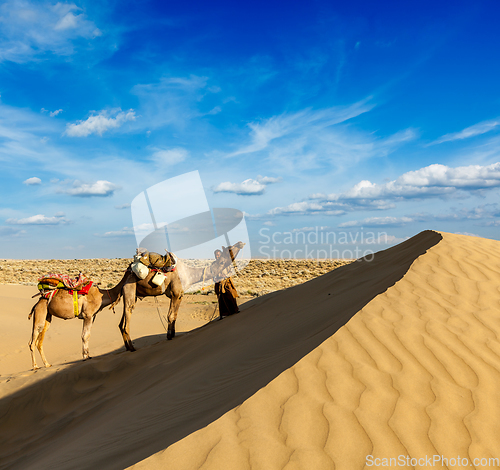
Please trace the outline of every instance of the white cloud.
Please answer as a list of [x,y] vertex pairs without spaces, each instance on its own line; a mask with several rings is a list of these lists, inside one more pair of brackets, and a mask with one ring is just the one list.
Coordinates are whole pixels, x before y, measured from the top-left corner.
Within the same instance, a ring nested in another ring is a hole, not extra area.
[[260,183],[257,181],[252,179],[248,179],[240,183],[223,182],[213,188],[214,193],[225,192],[234,193],[240,195],[260,195],[264,193],[266,187],[265,184]]
[[331,127],[307,126],[293,134],[273,142],[262,156],[266,158],[283,173],[289,172],[295,174],[299,171],[305,171],[313,169],[319,171],[324,170],[328,172],[346,170],[367,159],[385,157],[417,137],[417,132],[411,129],[407,129],[388,137],[378,138],[375,134],[358,130],[354,127],[347,124],[339,124]]
[[41,110],[42,113],[50,113],[48,114],[52,117],[58,116],[57,115],[64,111],[61,109],[60,109],[50,112],[46,109],[42,107]]
[[90,184],[75,181],[72,188],[58,191],[61,193],[67,194],[72,196],[81,197],[107,197],[112,196],[117,189],[120,189],[120,187],[108,181],[102,180],[97,181],[97,182]]
[[[500,214],[500,204],[485,204],[471,208],[450,208],[450,212],[442,214],[419,213],[411,214],[407,216],[395,217],[390,216],[384,217],[371,217],[360,220],[344,222],[339,224],[338,228],[361,227],[400,226],[403,226],[410,223],[421,222],[450,221],[460,222],[463,221],[473,221],[497,219]],[[493,223],[489,222],[482,225],[490,225]]]
[[366,180],[360,182],[344,193],[324,196],[318,195],[312,195],[314,199],[318,198],[333,201],[373,200],[378,199],[382,200],[403,198],[436,197],[454,194],[460,191],[472,191],[500,186],[500,162],[487,166],[473,165],[465,167],[452,168],[439,164],[434,164],[415,171],[407,172],[395,180],[384,184],[376,184]]
[[[53,120],[34,112],[19,108],[13,107],[0,103],[0,158],[8,158],[11,156],[16,159],[23,158],[29,158],[40,154],[40,138],[46,135],[54,133],[58,131],[58,124]],[[50,152],[54,152],[53,148]]]
[[23,184],[30,185],[37,185],[41,184],[41,179],[37,177],[33,177],[29,178],[24,181],[23,180]]
[[451,207],[447,213],[435,214],[424,213],[410,214],[410,217],[415,221],[423,222],[434,221],[474,221],[496,219],[500,216],[500,205],[495,203],[490,203],[471,208],[461,208]]
[[25,218],[18,219],[10,218],[6,220],[6,223],[13,225],[65,225],[71,223],[64,215],[60,213],[52,217],[48,217],[44,215],[39,214]]
[[345,192],[337,194],[313,194],[309,197],[309,201],[294,203],[284,207],[278,207],[267,212],[272,215],[291,213],[304,214],[327,212],[331,214],[331,210],[343,211],[368,210],[385,210],[395,207],[393,201],[408,199],[429,198],[442,198],[459,197],[465,193],[500,187],[500,162],[486,166],[474,165],[463,167],[450,168],[444,165],[436,164],[403,174],[395,180],[382,184],[373,183],[367,180],[361,181]]
[[67,13],[64,17],[62,17],[54,27],[55,30],[59,30],[72,29],[76,28],[77,24],[77,17],[71,13]]
[[270,177],[258,175],[257,180],[259,183],[267,185],[268,184],[272,184],[280,182],[283,179],[280,177]]
[[[349,211],[356,210],[384,210],[394,208],[396,205],[380,200],[366,200],[356,201],[356,205],[350,202],[319,200],[314,202],[306,201],[292,203],[283,207],[277,207],[268,211],[268,215],[315,214],[319,214],[320,213],[328,215],[342,215]],[[314,194],[311,198],[323,199],[327,196],[323,195],[321,198]]]
[[322,204],[318,202],[312,202],[304,201],[290,204],[284,207],[277,207],[273,209],[268,212],[269,215],[275,215],[308,214],[326,213],[330,215],[341,215],[345,213],[345,211],[341,209],[338,209],[331,204],[327,203],[326,204]]
[[284,114],[270,118],[261,122],[249,123],[251,143],[243,147],[228,155],[229,157],[261,151],[268,147],[272,141],[286,136],[292,134],[296,135],[300,132],[307,128],[313,127],[320,129],[334,125],[345,121],[368,111],[374,107],[363,101],[347,107],[335,107],[314,111],[308,109],[292,114]]
[[2,2],[0,8],[0,62],[5,60],[22,63],[40,58],[47,53],[51,53],[64,56],[71,55],[78,41],[84,39],[92,39],[102,34],[93,22],[89,20],[81,8],[72,3],[60,3],[53,4],[49,2],[22,0],[9,0]]
[[414,219],[409,217],[373,217],[369,218],[366,218],[360,221],[350,221],[339,224],[339,228],[356,227],[363,227],[386,226],[402,226],[408,223],[414,222]]
[[205,114],[209,115],[214,115],[219,114],[222,110],[223,109],[219,106],[215,106],[215,107],[211,109],[208,113]]
[[0,228],[0,237],[17,237],[26,234],[26,232],[27,231],[12,227],[7,227],[3,226],[1,227]]
[[444,165],[436,164],[414,171],[406,173],[396,180],[396,184],[403,186],[426,187],[448,187],[474,189],[493,187],[500,186],[500,161],[488,166],[472,165],[464,167],[451,168]]
[[474,125],[455,133],[446,134],[437,140],[431,143],[430,145],[443,143],[449,141],[460,140],[484,134],[491,131],[500,126],[500,118],[484,121]]
[[125,227],[120,230],[116,231],[108,231],[101,235],[102,234],[94,234],[95,236],[100,237],[124,237],[135,236],[135,233],[133,228]]
[[105,132],[109,130],[118,128],[128,121],[134,121],[136,118],[135,111],[131,109],[126,112],[121,111],[121,108],[109,111],[103,110],[97,114],[93,114],[86,120],[82,120],[72,124],[68,124],[66,129],[65,134],[72,137],[86,137],[91,134],[97,134],[101,136]]
[[324,231],[330,227],[325,226],[322,226],[318,227],[304,227],[296,229],[292,229],[290,233],[305,232]]
[[248,124],[249,134],[242,139],[234,151],[226,154],[226,158],[250,155],[262,164],[266,164],[268,168],[277,169],[283,176],[309,170],[334,172],[339,173],[367,159],[385,157],[409,142],[417,139],[418,133],[415,129],[405,129],[392,135],[379,137],[373,132],[360,130],[349,121],[371,110],[375,105],[365,100],[345,107],[335,107],[317,110],[307,109],[292,113],[287,113]]
[[129,203],[125,203],[125,204],[114,206],[116,210],[117,209],[119,210],[126,209],[127,209],[131,207],[131,204]]
[[58,31],[73,30],[73,32],[78,31],[78,34],[88,37],[96,37],[101,35],[102,33],[99,29],[94,26],[94,24],[85,20],[85,15],[79,13],[75,15],[71,10],[81,10],[74,5],[58,3],[54,6],[54,12],[60,16],[59,20],[53,28],[54,30]]
[[276,183],[281,181],[281,178],[263,176],[259,175],[256,179],[248,179],[240,183],[223,182],[213,188],[214,193],[225,192],[233,193],[241,195],[262,195],[265,191],[267,185]]
[[[169,125],[173,126],[177,129],[184,129],[187,123],[206,115],[200,111],[199,107],[206,93],[208,77],[191,75],[187,77],[164,77],[156,83],[140,84],[133,87],[132,93],[136,95],[140,101],[141,116],[143,116],[139,124],[148,130],[155,129]],[[213,108],[214,113],[218,110]]]
[[158,149],[152,154],[151,159],[159,166],[173,165],[181,162],[187,159],[189,155],[189,153],[186,149],[182,148],[174,148],[170,149]]

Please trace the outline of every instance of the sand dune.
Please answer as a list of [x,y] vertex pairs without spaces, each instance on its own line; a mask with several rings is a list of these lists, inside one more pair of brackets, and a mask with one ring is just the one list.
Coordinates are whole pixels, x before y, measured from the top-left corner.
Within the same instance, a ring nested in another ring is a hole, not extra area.
[[395,247],[376,254],[372,261],[359,261],[292,288],[255,299],[243,305],[241,314],[213,323],[171,341],[146,346],[135,353],[113,354],[78,363],[30,384],[0,400],[0,442],[1,468],[123,468],[136,464],[134,468],[213,469],[364,469],[369,454],[374,458],[443,456],[449,459],[499,458],[500,397],[500,242],[426,231]]
[[369,303],[335,334],[249,399],[200,431],[194,433],[134,467],[138,469],[164,468],[167,461],[171,468],[347,469],[364,468],[369,454],[375,459],[408,457],[416,459],[442,457],[449,461],[431,460],[437,468],[458,468],[456,459],[460,456],[461,464],[479,459],[477,468],[498,468],[498,461],[486,460],[500,457],[500,394],[500,246],[500,242],[442,233],[444,240],[415,261],[405,277]]

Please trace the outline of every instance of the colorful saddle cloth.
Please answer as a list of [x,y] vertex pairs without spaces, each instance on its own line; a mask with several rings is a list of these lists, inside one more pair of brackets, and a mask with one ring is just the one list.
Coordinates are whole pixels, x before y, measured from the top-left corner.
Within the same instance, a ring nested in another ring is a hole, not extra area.
[[51,273],[43,276],[38,279],[38,289],[41,291],[42,295],[47,294],[56,289],[64,289],[69,290],[72,295],[74,290],[80,295],[86,295],[92,286],[92,282],[86,276],[81,273],[79,275],[76,279],[72,279],[67,275]]

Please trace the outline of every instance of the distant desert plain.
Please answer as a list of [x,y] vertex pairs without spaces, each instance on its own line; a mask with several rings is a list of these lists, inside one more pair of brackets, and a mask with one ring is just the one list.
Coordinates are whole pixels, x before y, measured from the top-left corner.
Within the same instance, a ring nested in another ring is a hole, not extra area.
[[157,303],[151,297],[138,302],[132,316],[131,333],[137,352],[126,352],[118,326],[123,308],[121,301],[113,311],[106,308],[96,316],[90,339],[91,360],[81,361],[81,320],[66,321],[54,318],[43,345],[52,367],[32,371],[28,345],[32,324],[27,318],[35,299],[37,278],[49,272],[83,273],[106,289],[118,283],[131,260],[0,260],[0,469],[203,469],[300,470],[387,468],[500,468],[500,241],[427,230],[366,260],[254,260],[234,278],[241,313],[219,320],[216,298],[208,281],[184,296],[179,313],[176,338],[168,342],[161,319],[169,308],[165,296]]

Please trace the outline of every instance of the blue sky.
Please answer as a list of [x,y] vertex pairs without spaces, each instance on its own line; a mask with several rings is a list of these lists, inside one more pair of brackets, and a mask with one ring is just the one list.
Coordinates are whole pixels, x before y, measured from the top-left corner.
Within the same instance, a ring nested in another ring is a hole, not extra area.
[[229,2],[53,2],[12,0],[0,2],[0,236],[1,258],[58,258],[131,257],[135,250],[130,203],[143,190],[166,179],[198,169],[210,206],[236,208],[245,213],[254,256],[264,256],[262,248],[273,233],[278,244],[284,245],[287,233],[386,233],[386,237],[367,247],[376,252],[428,228],[499,239],[500,211],[500,62],[499,5],[496,1],[416,2]]

